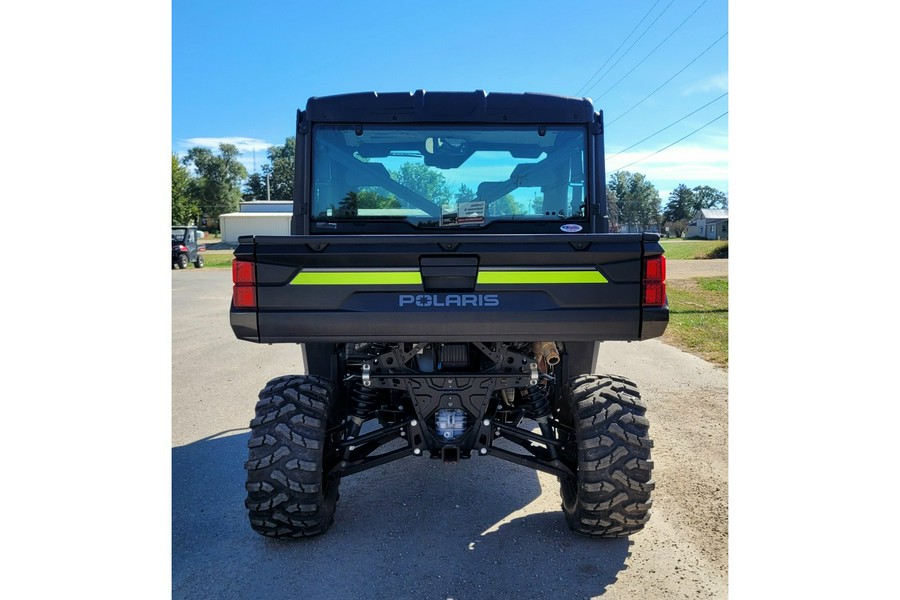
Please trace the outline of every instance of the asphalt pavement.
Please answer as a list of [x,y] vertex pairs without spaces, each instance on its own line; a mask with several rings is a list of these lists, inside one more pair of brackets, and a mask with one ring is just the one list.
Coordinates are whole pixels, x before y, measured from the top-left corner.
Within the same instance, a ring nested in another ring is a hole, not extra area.
[[[627,539],[595,540],[576,535],[564,525],[556,478],[487,456],[448,465],[414,456],[343,479],[334,525],[323,537],[291,542],[266,539],[250,530],[244,505],[244,468],[248,429],[258,391],[270,377],[305,371],[296,345],[259,345],[235,340],[227,319],[231,285],[229,269],[191,269],[172,271],[172,597],[177,600],[270,598],[428,600],[499,598],[626,598],[725,597],[727,590],[727,371],[657,341],[605,344],[600,358],[607,366],[638,381],[650,406],[647,415],[662,414],[670,423],[650,426],[657,443],[654,516],[645,530]],[[714,463],[714,472],[685,473],[678,457],[684,439],[693,444],[689,455],[704,469]],[[711,521],[719,521],[715,539],[708,539]],[[681,419],[681,403],[697,410]],[[690,496],[694,487],[703,491],[703,497]]]

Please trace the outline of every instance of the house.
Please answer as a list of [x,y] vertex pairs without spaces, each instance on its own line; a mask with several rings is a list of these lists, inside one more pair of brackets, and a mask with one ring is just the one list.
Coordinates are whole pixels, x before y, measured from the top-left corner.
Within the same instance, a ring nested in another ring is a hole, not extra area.
[[704,238],[710,240],[728,240],[728,219],[729,221],[728,209],[701,209],[691,220],[686,229],[684,236],[686,238]]

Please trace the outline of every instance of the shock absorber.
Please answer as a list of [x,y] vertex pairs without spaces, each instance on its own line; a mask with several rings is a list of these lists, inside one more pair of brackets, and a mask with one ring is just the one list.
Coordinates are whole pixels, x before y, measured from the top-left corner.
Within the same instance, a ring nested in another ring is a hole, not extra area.
[[[555,438],[553,429],[549,423],[549,417],[551,413],[551,409],[548,389],[544,386],[538,384],[520,390],[521,398],[521,405],[524,410],[526,415],[534,419],[538,424],[543,436],[550,439]],[[555,446],[548,444],[547,447],[549,458],[554,461],[557,457],[557,454]]]
[[361,381],[355,383],[350,392],[350,401],[349,412],[352,422],[351,429],[354,436],[358,433],[360,427],[369,417],[369,416],[379,408],[379,391],[365,386]]
[[[346,438],[349,439],[357,436],[363,423],[379,408],[379,391],[366,386],[359,380],[352,385],[349,391],[349,401],[348,412],[350,416],[350,422]],[[357,366],[361,365],[365,360],[372,359],[384,353],[388,349],[386,345],[373,343],[352,348],[348,347],[348,367],[351,363]]]

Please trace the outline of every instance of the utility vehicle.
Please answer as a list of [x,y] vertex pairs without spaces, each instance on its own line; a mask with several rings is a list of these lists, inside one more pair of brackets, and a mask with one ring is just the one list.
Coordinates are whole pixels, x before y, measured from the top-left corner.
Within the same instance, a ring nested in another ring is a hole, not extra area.
[[203,253],[206,249],[205,246],[199,243],[199,232],[195,226],[172,226],[172,268],[184,269],[192,262],[196,268],[202,268],[204,265]]
[[297,116],[292,235],[241,237],[235,252],[230,323],[237,338],[261,344],[298,343],[305,373],[279,377],[264,384],[250,428],[246,505],[252,528],[265,536],[292,538],[322,534],[332,525],[341,479],[400,458],[454,462],[494,457],[558,477],[563,513],[571,530],[591,536],[625,536],[640,530],[648,519],[653,483],[649,424],[637,385],[626,377],[596,373],[600,343],[612,340],[643,340],[660,336],[668,323],[664,254],[656,233],[611,233],[607,210],[602,116],[588,99],[538,94],[417,91],[413,93],[363,93],[311,98]]

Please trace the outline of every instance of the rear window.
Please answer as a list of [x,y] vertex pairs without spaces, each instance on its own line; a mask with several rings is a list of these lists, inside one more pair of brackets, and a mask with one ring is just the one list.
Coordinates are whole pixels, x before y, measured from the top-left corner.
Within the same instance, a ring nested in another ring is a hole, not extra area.
[[531,221],[577,222],[587,220],[585,178],[586,128],[581,126],[437,126],[317,125],[313,130],[312,215],[315,229],[322,231],[346,222],[365,223],[400,222],[417,229],[469,230],[483,228],[497,222]]

